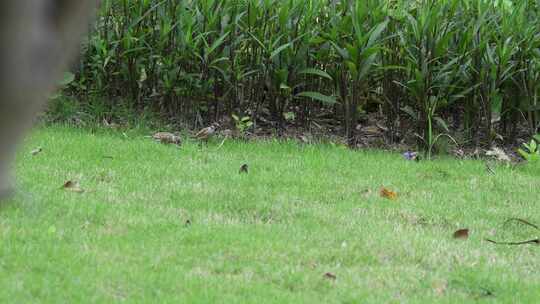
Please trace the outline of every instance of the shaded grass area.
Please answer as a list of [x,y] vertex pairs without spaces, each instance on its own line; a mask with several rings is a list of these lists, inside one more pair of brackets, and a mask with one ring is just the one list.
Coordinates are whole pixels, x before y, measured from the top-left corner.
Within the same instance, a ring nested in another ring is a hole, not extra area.
[[[538,194],[539,176],[525,170],[497,167],[495,176],[488,174],[482,162],[445,159],[429,162],[406,162],[398,154],[370,151],[354,151],[324,145],[304,146],[289,142],[226,142],[219,150],[216,144],[201,148],[194,143],[186,143],[180,148],[158,144],[140,135],[78,130],[61,127],[48,127],[36,131],[21,150],[17,164],[20,190],[16,198],[3,204],[0,211],[0,302],[106,302],[126,300],[130,302],[245,303],[305,303],[460,302],[483,300],[494,302],[536,302],[540,296],[540,275],[537,270],[540,253],[539,246],[497,246],[482,240],[487,237],[505,240],[533,238],[538,232],[521,225],[501,225],[507,218],[517,217],[539,222]],[[74,193],[60,188],[69,179],[79,181],[85,193]],[[398,192],[398,200],[392,201],[379,197],[379,190],[382,186]],[[454,240],[451,233],[464,226],[472,231],[468,240]],[[249,164],[249,174],[239,174],[238,170],[243,163]],[[34,157],[29,152],[40,145],[44,151]],[[336,280],[325,278],[327,272],[334,273]]]

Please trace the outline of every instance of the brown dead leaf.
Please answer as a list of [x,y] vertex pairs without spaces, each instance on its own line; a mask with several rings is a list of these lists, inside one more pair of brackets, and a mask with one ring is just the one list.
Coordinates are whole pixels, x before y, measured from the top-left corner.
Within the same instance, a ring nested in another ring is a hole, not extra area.
[[77,181],[67,180],[62,187],[65,190],[78,193],[83,193],[84,191],[80,186],[78,182]]
[[460,229],[456,231],[453,233],[453,237],[456,239],[468,239],[469,235],[469,229],[465,229]]
[[387,199],[392,200],[396,200],[398,196],[399,195],[395,192],[388,189],[384,187],[382,187],[380,191],[380,196]]
[[247,174],[248,172],[248,164],[244,164],[240,167],[239,172],[240,174],[245,173]]
[[43,149],[40,147],[39,147],[35,149],[30,152],[32,156],[35,156],[42,152]]
[[328,272],[324,274],[324,278],[327,279],[332,280],[336,280],[337,276],[334,274],[330,272]]

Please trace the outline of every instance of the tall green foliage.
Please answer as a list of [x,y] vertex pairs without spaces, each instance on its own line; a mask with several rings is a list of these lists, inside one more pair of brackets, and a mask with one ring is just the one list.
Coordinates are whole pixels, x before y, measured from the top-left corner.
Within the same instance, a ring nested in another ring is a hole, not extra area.
[[85,49],[81,67],[70,89],[77,95],[108,97],[112,106],[119,103],[138,109],[149,108],[194,124],[203,124],[225,115],[251,116],[252,122],[272,121],[278,129],[285,126],[285,113],[295,110],[298,121],[307,124],[322,111],[329,113],[335,121],[341,121],[344,133],[353,145],[359,112],[378,106],[386,114],[391,139],[397,139],[396,134],[406,132],[403,120],[412,121],[421,145],[429,151],[439,135],[449,133],[450,125],[463,128],[469,138],[489,143],[497,133],[511,137],[519,123],[526,122],[531,134],[538,133],[540,108],[538,97],[540,90],[540,21],[537,1],[434,0],[390,0],[386,1],[318,0],[103,0],[99,19]]

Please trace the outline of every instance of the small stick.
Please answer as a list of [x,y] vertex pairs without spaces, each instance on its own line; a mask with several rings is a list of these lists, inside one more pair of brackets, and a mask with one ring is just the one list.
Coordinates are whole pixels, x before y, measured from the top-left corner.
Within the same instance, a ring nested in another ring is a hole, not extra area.
[[225,142],[228,138],[228,136],[225,136],[225,137],[220,144],[216,149],[216,151],[220,149],[224,144]]
[[525,241],[517,242],[499,242],[489,239],[485,239],[485,240],[494,244],[501,245],[518,245],[535,244],[540,245],[540,239],[534,239]]
[[516,221],[521,223],[532,227],[538,230],[540,230],[540,228],[536,225],[529,222],[523,219],[517,218],[511,218],[507,220],[506,220],[504,224],[505,225],[510,222],[512,221]]

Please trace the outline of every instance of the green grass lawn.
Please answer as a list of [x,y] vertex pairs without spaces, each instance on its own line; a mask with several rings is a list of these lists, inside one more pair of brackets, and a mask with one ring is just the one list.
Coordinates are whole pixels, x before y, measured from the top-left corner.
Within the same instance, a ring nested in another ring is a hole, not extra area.
[[[219,150],[216,144],[201,148],[195,143],[187,143],[180,148],[158,144],[141,135],[77,130],[60,127],[50,127],[35,131],[22,148],[17,161],[19,192],[13,200],[3,203],[0,212],[0,303],[21,303],[37,302],[58,303],[96,302],[185,303],[458,303],[479,301],[509,303],[534,303],[540,301],[540,247],[534,245],[516,246],[493,245],[483,239],[518,240],[538,237],[539,232],[519,224],[501,225],[513,216],[540,223],[539,176],[525,170],[497,167],[495,176],[487,173],[482,162],[445,159],[418,163],[405,161],[400,155],[384,152],[352,151],[328,145],[304,146],[293,143],[264,142],[248,143],[227,141]],[[84,193],[62,190],[65,180],[78,180]],[[396,201],[380,198],[379,191],[383,186],[399,193]],[[458,228],[470,228],[468,240],[455,240],[452,235]],[[249,174],[238,174],[242,163],[249,164]],[[40,145],[44,150],[34,157],[29,152]],[[325,277],[325,273],[334,274],[336,279]]]

